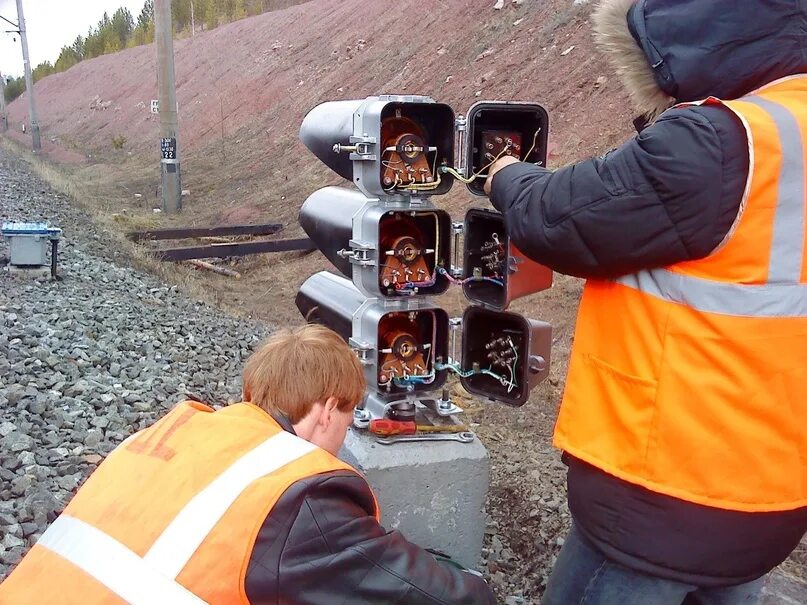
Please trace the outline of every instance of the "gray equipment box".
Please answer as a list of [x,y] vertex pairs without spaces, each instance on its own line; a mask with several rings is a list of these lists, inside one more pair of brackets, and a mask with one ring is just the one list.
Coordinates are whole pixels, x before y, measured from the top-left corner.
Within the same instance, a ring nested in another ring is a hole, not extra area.
[[10,252],[10,265],[20,267],[39,267],[47,265],[47,251],[53,240],[61,239],[62,229],[48,227],[46,223],[3,223],[0,233],[9,240]]

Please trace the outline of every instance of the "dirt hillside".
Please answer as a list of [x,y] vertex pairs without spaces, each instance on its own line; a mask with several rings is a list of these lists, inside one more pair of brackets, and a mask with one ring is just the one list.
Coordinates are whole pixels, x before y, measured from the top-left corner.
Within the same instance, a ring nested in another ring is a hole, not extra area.
[[[298,126],[307,111],[320,102],[383,93],[425,94],[452,105],[459,114],[480,99],[538,100],[549,109],[551,163],[561,163],[602,152],[617,144],[629,131],[630,113],[625,96],[606,64],[592,49],[588,6],[577,6],[570,0],[507,2],[502,10],[492,10],[493,2],[456,0],[377,2],[357,0],[317,0],[233,23],[175,42],[183,184],[192,193],[184,199],[185,210],[179,218],[155,217],[158,175],[158,118],[147,109],[156,94],[155,47],[140,47],[82,62],[66,72],[47,77],[35,85],[46,155],[65,164],[72,182],[85,191],[101,218],[127,210],[119,224],[217,224],[280,221],[287,225],[283,236],[295,233],[297,210],[309,192],[338,180],[297,141]],[[241,263],[247,278],[241,282],[211,279],[213,295],[226,305],[270,319],[286,321],[297,317],[289,302],[303,278],[325,264],[319,255],[258,257]],[[487,205],[458,186],[438,202],[459,218],[470,205]],[[18,129],[28,112],[24,96],[9,106],[14,138],[25,140]],[[563,326],[572,318],[574,302],[570,300],[558,319]],[[124,149],[114,149],[112,138],[125,137]]]
[[[297,131],[306,112],[320,102],[386,93],[425,94],[452,105],[459,114],[479,99],[537,100],[550,111],[550,163],[555,166],[608,150],[629,135],[632,114],[625,95],[610,69],[592,47],[589,6],[568,0],[525,0],[494,11],[493,0],[401,0],[397,2],[357,0],[314,0],[301,5],[233,23],[175,42],[183,184],[189,191],[180,217],[154,215],[151,208],[158,207],[158,118],[149,113],[149,102],[156,97],[155,47],[140,47],[82,62],[68,71],[44,78],[36,87],[46,157],[61,163],[60,178],[107,224],[120,227],[284,222],[283,237],[297,234],[296,214],[305,197],[316,189],[339,181],[298,142]],[[515,310],[552,322],[556,330],[552,377],[535,392],[529,404],[516,410],[465,402],[475,409],[470,415],[491,454],[493,469],[485,572],[507,603],[536,603],[568,523],[562,466],[549,441],[565,374],[580,286],[576,279],[558,277],[554,290],[515,304]],[[287,254],[249,258],[236,264],[245,277],[239,281],[219,276],[193,275],[178,267],[175,274],[227,308],[275,324],[300,321],[292,300],[300,283],[311,273],[328,266],[320,254]],[[488,205],[456,185],[449,195],[434,200],[459,220],[468,207]],[[26,142],[18,127],[26,119],[27,101],[24,96],[10,105],[11,137]],[[454,314],[461,309],[460,295],[452,291],[440,300]],[[125,137],[123,149],[114,149],[112,138]]]

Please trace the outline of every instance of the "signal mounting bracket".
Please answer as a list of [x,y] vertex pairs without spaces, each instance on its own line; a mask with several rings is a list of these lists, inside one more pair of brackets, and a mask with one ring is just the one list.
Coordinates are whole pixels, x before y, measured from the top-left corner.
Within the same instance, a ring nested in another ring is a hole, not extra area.
[[350,159],[356,161],[375,161],[378,156],[374,153],[377,140],[377,138],[365,134],[360,136],[351,136],[349,140],[353,145],[353,151],[350,155]]
[[369,365],[373,363],[370,354],[374,351],[374,347],[365,342],[357,340],[351,337],[348,342],[349,346],[355,351],[359,360],[362,365]]
[[357,265],[362,267],[373,266],[377,263],[372,256],[376,249],[373,244],[354,240],[350,240],[350,250],[343,249],[338,252],[338,255],[343,258],[347,258],[351,264]]

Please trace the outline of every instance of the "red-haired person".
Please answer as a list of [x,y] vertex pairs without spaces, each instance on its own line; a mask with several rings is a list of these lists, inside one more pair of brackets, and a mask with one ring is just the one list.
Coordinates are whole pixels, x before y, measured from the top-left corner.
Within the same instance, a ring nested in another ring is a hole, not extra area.
[[0,603],[38,603],[88,605],[105,603],[168,604],[270,604],[404,603],[424,605],[494,603],[492,593],[481,577],[438,562],[431,554],[381,526],[375,497],[363,476],[336,457],[366,386],[356,354],[334,333],[317,325],[275,333],[247,362],[243,376],[244,402],[216,410],[191,400],[180,404],[154,425],[130,437],[99,466],[63,512],[0,587]]

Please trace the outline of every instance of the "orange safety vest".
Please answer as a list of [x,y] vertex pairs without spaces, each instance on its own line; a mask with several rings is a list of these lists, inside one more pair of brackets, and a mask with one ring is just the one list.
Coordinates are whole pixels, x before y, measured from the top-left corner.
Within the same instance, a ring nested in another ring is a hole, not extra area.
[[807,506],[807,207],[805,158],[807,151],[807,75],[782,79],[742,99],[727,102],[712,98],[699,103],[724,107],[742,120],[749,141],[750,171],[745,194],[736,223],[720,247],[704,259],[639,272],[610,281],[589,280],[582,298],[565,393],[555,432],[554,444],[571,455],[625,481],[690,502],[734,511],[785,511]]
[[257,534],[278,499],[295,482],[320,473],[354,469],[316,446],[283,430],[268,414],[250,403],[235,404],[217,411],[196,402],[181,403],[157,423],[126,440],[96,470],[63,512],[0,587],[0,604],[44,603],[86,605],[128,603],[154,605],[247,604],[245,576]]

